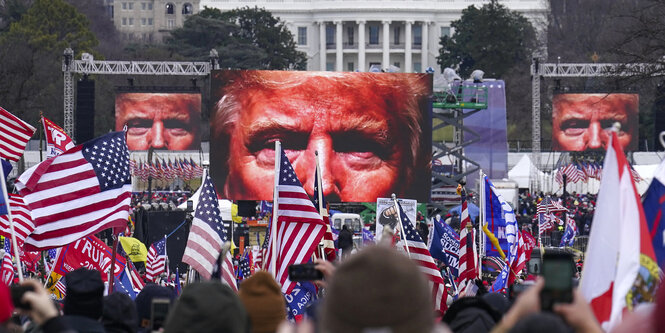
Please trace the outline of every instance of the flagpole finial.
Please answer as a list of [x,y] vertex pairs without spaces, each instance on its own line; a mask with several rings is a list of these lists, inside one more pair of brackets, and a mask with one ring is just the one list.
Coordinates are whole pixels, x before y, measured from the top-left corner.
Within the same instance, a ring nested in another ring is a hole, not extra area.
[[397,194],[393,193],[391,195],[392,200],[396,200],[396,195]]
[[614,122],[612,126],[612,131],[613,131],[617,133],[621,130],[621,126],[620,122]]
[[318,150],[315,150],[315,155],[318,156]]

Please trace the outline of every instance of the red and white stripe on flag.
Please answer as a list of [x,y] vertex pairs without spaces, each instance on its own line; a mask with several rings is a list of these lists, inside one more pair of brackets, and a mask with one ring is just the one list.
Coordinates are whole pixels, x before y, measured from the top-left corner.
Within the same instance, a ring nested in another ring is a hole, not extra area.
[[584,297],[589,303],[598,321],[607,332],[619,323],[626,312],[632,310],[638,303],[654,301],[654,288],[648,286],[659,285],[659,270],[640,198],[633,181],[629,165],[617,137],[613,131],[604,160],[603,172],[585,258],[580,289]]
[[17,161],[22,156],[28,141],[30,140],[36,129],[34,127],[0,107],[0,157],[12,161]]
[[323,237],[326,230],[326,225],[304,189],[283,150],[279,149],[275,154],[281,154],[278,179],[275,189],[278,197],[276,207],[277,216],[276,235],[270,234],[270,244],[276,243],[277,254],[269,252],[264,258],[268,262],[268,270],[273,272],[272,261],[272,256],[275,255],[276,266],[274,270],[276,279],[281,285],[283,294],[290,294],[296,284],[288,279],[288,266],[308,262]]
[[[33,232],[35,228],[31,217],[29,208],[24,204],[23,199],[19,194],[9,194],[9,205],[16,234],[16,238],[19,248],[23,248],[23,245],[27,236]],[[11,228],[10,230],[8,215],[0,215],[0,235],[11,238]]]
[[11,254],[7,253],[4,253],[3,259],[2,266],[0,269],[0,277],[5,284],[5,285],[9,285],[13,282],[14,274],[14,268],[12,260]]
[[131,195],[131,177],[129,173],[129,152],[126,144],[124,132],[113,132],[75,147],[62,154],[44,161],[30,168],[19,177],[16,186],[30,210],[35,227],[34,232],[25,240],[25,250],[32,251],[49,249],[66,245],[86,236],[111,227],[120,228],[124,227],[128,218]]
[[477,265],[476,260],[475,231],[474,229],[468,230],[466,228],[462,228],[460,232],[459,264],[458,289],[461,290],[465,287],[468,282],[476,278],[478,274],[476,269]]

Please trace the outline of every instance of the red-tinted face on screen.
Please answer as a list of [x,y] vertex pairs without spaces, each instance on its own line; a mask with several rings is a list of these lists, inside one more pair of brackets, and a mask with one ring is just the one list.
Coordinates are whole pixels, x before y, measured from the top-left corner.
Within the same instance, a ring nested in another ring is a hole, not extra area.
[[618,139],[625,150],[633,150],[637,148],[637,131],[639,99],[637,94],[560,94],[553,97],[553,109],[552,146],[553,150],[566,151],[605,150],[610,137],[609,132],[616,122],[621,126],[617,134]]
[[174,93],[123,93],[116,96],[116,130],[122,130],[125,125],[127,126],[127,143],[130,150],[146,150],[152,147],[156,149],[181,150],[198,150],[200,145],[200,121],[201,99],[200,94]]
[[[279,140],[307,192],[313,194],[315,162],[315,151],[319,154],[324,194],[329,201],[375,201],[377,197],[389,197],[391,193],[407,194],[407,173],[412,178],[413,172],[406,173],[406,169],[414,169],[412,143],[421,139],[413,136],[420,131],[409,133],[403,129],[402,117],[395,115],[409,107],[396,94],[396,88],[355,80],[342,81],[325,76],[304,75],[295,85],[289,74],[274,74],[277,72],[264,72],[271,84],[261,86],[256,85],[237,91],[233,97],[234,106],[239,112],[229,136],[228,173],[224,180],[223,192],[226,197],[236,199],[272,199],[274,175],[275,141]],[[428,90],[425,80],[415,80],[410,83],[420,83],[425,98]],[[412,113],[420,119],[421,111],[417,102]],[[213,133],[219,130],[220,122],[213,120]],[[285,80],[283,85],[274,85],[275,80]],[[426,173],[416,176],[430,178]]]

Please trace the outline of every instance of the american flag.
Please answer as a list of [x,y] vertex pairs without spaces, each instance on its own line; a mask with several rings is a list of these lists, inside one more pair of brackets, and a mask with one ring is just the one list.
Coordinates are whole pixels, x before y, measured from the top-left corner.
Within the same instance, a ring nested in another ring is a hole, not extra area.
[[[211,276],[216,262],[219,263],[218,257],[221,253],[222,245],[229,240],[226,233],[221,217],[217,195],[210,176],[206,174],[200,193],[200,198],[195,213],[182,261],[198,271],[204,278],[209,279]],[[220,273],[222,281],[226,282],[232,289],[237,290],[236,280],[235,282],[231,253],[227,251],[224,258],[222,258]]]
[[9,285],[12,283],[14,276],[14,268],[12,260],[10,240],[7,238],[5,238],[4,243],[4,252],[2,266],[0,269],[0,277],[5,284],[5,285]]
[[[268,265],[268,270],[275,273],[275,278],[281,285],[283,294],[290,294],[296,284],[288,279],[288,266],[295,264],[300,264],[308,262],[323,237],[326,230],[326,225],[299,181],[291,164],[282,149],[276,149],[276,162],[279,162],[278,180],[274,190],[277,194],[275,211],[277,216],[276,234],[270,233],[270,245],[274,242],[277,253],[273,253],[272,249],[268,250],[268,255],[264,257]],[[272,260],[275,255],[275,268]]]
[[[313,200],[315,208],[320,211],[323,221],[326,225],[326,231],[322,240],[323,249],[326,260],[330,261],[334,261],[336,258],[336,253],[329,216],[327,208],[327,204],[321,188],[323,186],[319,186],[320,180],[322,184],[322,180],[320,178],[318,164],[315,171],[314,186],[314,200]],[[321,189],[321,202],[319,202],[319,192]],[[319,257],[319,252],[315,254]]]
[[36,129],[32,126],[0,107],[0,158],[2,158],[13,161],[17,161],[23,154],[26,145],[34,133]]
[[111,227],[124,228],[129,215],[129,207],[131,199],[131,177],[129,173],[129,155],[124,132],[113,132],[75,147],[60,155],[42,162],[23,173],[16,182],[16,186],[30,209],[36,229],[25,241],[26,250],[43,250],[66,245],[86,236]]
[[446,302],[448,294],[446,290],[444,281],[439,270],[430,253],[427,246],[423,241],[407,216],[404,212],[400,204],[396,201],[397,209],[399,209],[403,229],[403,235],[408,251],[409,256],[418,265],[421,272],[427,277],[429,284],[432,289],[432,298],[434,302],[435,311],[444,312],[447,308]]
[[55,287],[64,297],[66,294],[66,288],[65,279],[66,278],[62,277],[55,283]]
[[[22,248],[27,236],[33,232],[35,228],[28,207],[24,204],[23,199],[19,194],[9,194],[9,207],[12,215],[12,219],[14,226],[15,234],[18,246]],[[7,237],[11,237],[11,231],[10,229],[8,215],[0,215],[0,235]]]
[[[129,274],[129,280],[134,291],[139,292],[144,288],[145,282],[141,278],[136,268],[131,260],[126,254],[122,246],[120,244],[117,248],[118,253],[121,257],[125,258],[126,266],[125,268],[127,273]],[[147,268],[147,261],[146,266]]]
[[155,281],[160,275],[166,271],[166,237],[165,237],[151,245],[148,251],[146,262],[146,279],[150,281]]
[[475,231],[472,227],[472,222],[469,216],[466,192],[460,185],[458,188],[458,192],[461,197],[462,205],[460,231],[460,237],[458,278],[458,290],[465,291],[467,287],[473,285],[472,281],[478,276],[477,263],[477,250],[475,240]]
[[238,271],[237,275],[238,281],[241,281],[251,276],[252,274],[251,269],[251,265],[250,260],[248,255],[249,251],[246,251],[244,255],[240,258],[238,266]]

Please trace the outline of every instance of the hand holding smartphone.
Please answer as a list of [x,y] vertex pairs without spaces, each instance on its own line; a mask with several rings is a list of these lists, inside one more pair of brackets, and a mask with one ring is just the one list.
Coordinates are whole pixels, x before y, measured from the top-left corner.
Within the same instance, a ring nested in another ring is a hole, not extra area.
[[289,279],[294,282],[301,281],[305,281],[322,280],[324,276],[322,272],[316,269],[314,263],[307,263],[305,264],[298,264],[290,265],[288,268]]
[[554,253],[544,253],[542,264],[542,274],[545,280],[545,284],[540,294],[541,309],[545,311],[552,311],[554,303],[571,303],[573,300],[573,278],[575,271],[572,255],[568,253],[556,252]]

